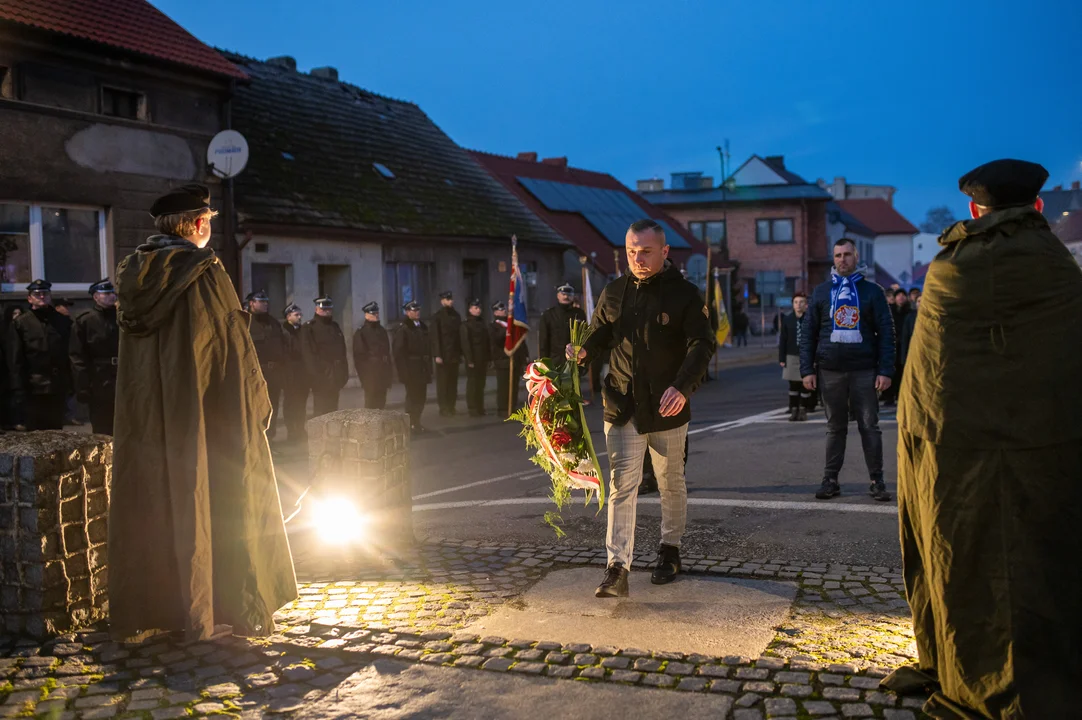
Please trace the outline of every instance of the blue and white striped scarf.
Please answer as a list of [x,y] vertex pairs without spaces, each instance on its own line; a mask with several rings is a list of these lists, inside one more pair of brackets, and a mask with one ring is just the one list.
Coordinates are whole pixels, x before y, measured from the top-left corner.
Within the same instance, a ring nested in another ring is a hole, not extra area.
[[859,328],[860,322],[860,302],[856,283],[864,277],[859,271],[848,276],[840,276],[832,269],[831,282],[831,311],[833,327],[830,338],[832,342],[848,344],[858,344],[862,342],[862,336]]

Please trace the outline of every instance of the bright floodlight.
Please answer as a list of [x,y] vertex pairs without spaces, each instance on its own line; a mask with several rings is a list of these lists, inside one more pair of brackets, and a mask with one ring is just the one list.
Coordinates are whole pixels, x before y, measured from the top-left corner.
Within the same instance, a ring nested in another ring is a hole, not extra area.
[[331,497],[318,500],[313,504],[313,513],[312,520],[321,539],[326,543],[345,544],[357,541],[363,537],[367,524],[367,520],[349,499],[342,497]]

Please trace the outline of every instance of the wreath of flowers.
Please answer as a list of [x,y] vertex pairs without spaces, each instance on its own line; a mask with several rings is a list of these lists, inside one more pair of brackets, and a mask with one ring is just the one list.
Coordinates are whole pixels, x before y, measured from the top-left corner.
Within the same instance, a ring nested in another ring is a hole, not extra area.
[[[562,518],[559,512],[570,502],[572,490],[585,490],[585,504],[589,504],[596,492],[599,512],[605,505],[605,483],[587,424],[580,387],[578,363],[570,360],[557,361],[547,358],[542,358],[528,366],[524,375],[528,396],[526,405],[508,418],[522,423],[520,434],[528,448],[537,450],[531,459],[549,475],[552,485],[551,499],[557,507],[557,512],[546,512],[544,519],[561,538],[565,535],[560,525]],[[576,356],[592,332],[588,323],[573,319],[570,324],[572,346]]]

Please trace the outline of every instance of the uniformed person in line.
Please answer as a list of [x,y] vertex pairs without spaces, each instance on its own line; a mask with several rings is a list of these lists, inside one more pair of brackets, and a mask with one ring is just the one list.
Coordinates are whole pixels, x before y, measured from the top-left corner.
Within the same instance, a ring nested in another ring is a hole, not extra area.
[[469,415],[475,417],[484,416],[484,392],[489,364],[492,358],[491,338],[489,329],[482,318],[482,307],[480,299],[474,299],[469,302],[468,314],[460,329],[461,340],[466,368],[467,383],[466,396]]
[[93,308],[77,316],[72,329],[69,348],[75,394],[78,401],[88,405],[93,433],[112,435],[115,402],[119,339],[116,305],[116,291],[111,281],[107,278],[90,285],[89,290],[95,303]]
[[[246,298],[248,310],[251,314],[250,332],[267,386],[272,408],[277,408],[286,378],[285,371],[289,353],[288,344],[289,340],[283,327],[269,312],[269,297],[263,289],[252,293]],[[277,431],[277,412],[273,411],[267,433],[268,440],[273,441]]]
[[387,330],[380,324],[380,311],[377,302],[370,302],[363,307],[365,322],[353,335],[353,354],[354,362],[359,379],[364,391],[365,409],[384,409],[386,405],[386,395],[392,379],[390,340]]
[[341,328],[333,318],[333,300],[325,296],[315,299],[315,317],[303,326],[301,337],[304,365],[312,388],[314,416],[320,416],[338,410],[340,390],[347,384],[349,372],[345,341]]
[[431,328],[432,354],[436,364],[437,399],[441,416],[451,416],[455,415],[458,393],[458,375],[462,352],[460,332],[462,318],[453,305],[453,296],[450,291],[440,292],[441,308],[435,314],[430,322]]
[[3,317],[0,321],[0,431],[12,430],[19,431],[26,431],[21,414],[22,409],[14,404],[13,390],[10,385],[10,374],[8,370],[7,362],[10,329],[16,317],[25,310],[15,305],[10,305],[4,308]]
[[282,416],[287,427],[287,441],[290,443],[307,442],[305,425],[310,384],[304,363],[301,338],[303,323],[303,314],[300,307],[291,303],[283,312],[285,320],[283,325],[288,341],[287,347],[286,378],[284,385]]
[[404,384],[406,392],[405,401],[405,408],[410,418],[412,433],[419,434],[425,430],[421,424],[421,415],[426,401],[427,387],[432,378],[432,368],[431,343],[428,326],[420,320],[420,305],[414,301],[403,305],[406,317],[394,332],[393,343],[393,353],[395,365],[400,381]]
[[541,317],[539,333],[539,357],[560,360],[564,358],[565,348],[570,342],[570,321],[575,320],[587,321],[584,311],[574,305],[575,295],[575,288],[569,284],[565,283],[557,288],[557,304],[545,311]]
[[510,372],[511,359],[505,351],[505,345],[508,325],[506,303],[496,302],[491,306],[494,318],[490,325],[491,341],[491,352],[496,378],[496,409],[500,417],[508,417],[509,384],[512,374],[514,384],[510,394],[514,395],[510,399],[514,410],[518,410],[518,394],[521,378],[528,363],[529,351],[524,335],[521,343],[514,353],[514,371]]
[[19,315],[11,324],[7,343],[9,383],[15,405],[22,408],[26,428],[31,431],[63,428],[66,409],[66,399],[72,388],[69,350],[71,321],[52,306],[51,282],[38,279],[27,285],[30,310]]

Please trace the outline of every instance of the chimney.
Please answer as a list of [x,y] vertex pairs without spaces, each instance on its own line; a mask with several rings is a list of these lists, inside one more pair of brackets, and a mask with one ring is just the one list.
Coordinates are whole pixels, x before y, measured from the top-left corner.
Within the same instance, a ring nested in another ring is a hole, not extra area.
[[776,168],[781,170],[785,170],[784,156],[767,156],[764,161],[769,165],[775,166]]
[[296,71],[296,59],[290,56],[276,56],[278,57],[273,57],[266,60],[267,64],[293,71]]
[[1052,191],[1062,191],[1063,188],[1062,185],[1057,185],[1052,188]]
[[309,74],[315,77],[336,81],[339,79],[338,71],[335,67],[325,66],[326,67],[313,68]]
[[642,179],[637,181],[637,191],[641,193],[644,192],[658,192],[664,190],[664,181],[659,178],[654,178],[650,179]]
[[521,161],[530,162],[537,162],[538,156],[536,152],[518,152],[516,159]]
[[543,164],[551,165],[557,167],[561,167],[566,168],[568,165],[568,158],[565,156],[558,157],[546,158],[542,160]]
[[844,176],[835,176],[830,192],[835,200],[843,200],[847,198],[847,184]]
[[1080,181],[1075,180],[1077,181],[1073,181],[1071,185],[1071,189],[1076,191],[1080,189]]

